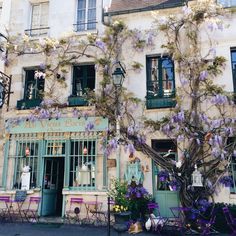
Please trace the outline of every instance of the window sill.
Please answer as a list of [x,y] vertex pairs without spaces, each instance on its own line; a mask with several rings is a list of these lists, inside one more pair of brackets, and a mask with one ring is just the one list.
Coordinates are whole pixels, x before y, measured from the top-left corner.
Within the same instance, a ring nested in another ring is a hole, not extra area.
[[73,189],[63,189],[62,194],[65,195],[89,195],[93,196],[97,194],[100,195],[102,195],[107,196],[107,191],[100,191],[96,190],[92,191],[91,190],[87,191],[80,191]]
[[40,105],[42,101],[42,99],[32,99],[28,100],[24,99],[22,100],[18,100],[17,103],[17,108],[18,110],[22,110],[34,108]]
[[88,102],[85,98],[81,97],[74,96],[70,96],[69,98],[68,96],[68,105],[71,106],[88,106]]
[[164,108],[168,108],[175,107],[176,103],[176,102],[175,98],[147,98],[146,104],[146,108],[149,109]]

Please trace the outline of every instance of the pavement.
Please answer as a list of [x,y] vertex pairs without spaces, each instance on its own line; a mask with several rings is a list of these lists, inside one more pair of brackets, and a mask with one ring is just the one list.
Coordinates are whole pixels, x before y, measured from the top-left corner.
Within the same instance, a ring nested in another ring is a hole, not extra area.
[[[118,233],[111,227],[110,235],[108,233],[107,227],[86,225],[82,225],[63,224],[41,223],[0,223],[0,236],[129,236],[131,235],[128,232]],[[134,235],[141,236],[150,236],[159,235],[156,233],[144,231]],[[175,235],[180,235],[179,233],[172,231],[168,232],[165,232],[160,235],[174,236]],[[229,234],[216,234],[218,235],[225,236]]]

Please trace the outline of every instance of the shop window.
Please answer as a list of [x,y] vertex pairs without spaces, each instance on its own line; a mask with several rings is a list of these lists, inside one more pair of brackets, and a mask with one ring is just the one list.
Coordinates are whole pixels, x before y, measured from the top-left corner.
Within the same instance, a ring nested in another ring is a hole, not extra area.
[[96,177],[96,141],[94,140],[73,140],[75,141],[71,141],[70,164],[70,187],[77,187],[84,190],[95,189],[96,183],[95,181]]
[[[161,155],[168,159],[173,161],[177,161],[177,148],[173,140],[152,140],[152,148],[156,151]],[[154,177],[155,183],[155,190],[158,191],[172,191],[172,189],[169,185],[170,181],[172,180],[172,176],[160,167],[156,165],[154,167],[155,179]],[[160,173],[163,173],[163,175],[160,175]]]
[[68,98],[69,104],[70,106],[87,105],[86,94],[88,90],[90,91],[95,89],[95,69],[94,65],[81,65],[79,66],[74,66],[73,71],[72,93],[72,94],[73,95]]
[[161,57],[155,56],[153,57],[147,57],[147,92],[146,96],[147,102],[147,108],[150,109],[154,108],[171,107],[175,106],[175,89],[174,68],[174,64],[171,58],[166,56],[167,57]]
[[13,187],[15,189],[21,189],[22,185],[22,176],[25,169],[28,169],[30,173],[30,183],[29,187],[31,188],[40,187],[38,186],[37,185],[38,165],[39,147],[38,142],[28,142],[30,141],[25,142],[17,141],[16,146],[16,155],[14,156],[15,166],[14,172]]
[[[231,49],[231,64],[232,68],[233,84],[233,91],[235,95],[236,92],[236,49]],[[236,97],[234,97],[234,101],[236,102]]]
[[31,14],[31,22],[30,29],[25,30],[26,34],[30,35],[31,36],[44,36],[48,34],[49,27],[48,26],[48,21],[49,7],[49,3],[47,2],[40,2],[42,3],[32,4],[31,9],[32,9]]
[[78,0],[77,17],[77,23],[75,24],[76,28],[76,31],[79,31],[92,30],[96,29],[96,0]]

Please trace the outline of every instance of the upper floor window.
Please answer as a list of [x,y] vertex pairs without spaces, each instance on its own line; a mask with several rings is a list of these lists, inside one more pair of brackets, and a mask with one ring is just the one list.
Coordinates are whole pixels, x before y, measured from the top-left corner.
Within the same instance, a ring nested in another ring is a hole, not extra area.
[[236,5],[236,0],[218,0],[218,3],[222,5],[224,7],[235,7]]
[[24,99],[27,100],[39,99],[43,97],[42,96],[44,91],[44,73],[33,69],[29,70],[25,70],[25,84]]
[[73,78],[73,82],[72,95],[75,96],[83,96],[86,92],[86,90],[93,90],[95,87],[95,69],[94,65],[83,65],[79,66],[75,66],[74,69]]
[[174,105],[173,99],[169,99],[175,97],[175,87],[174,68],[174,64],[171,58],[166,56],[167,57],[160,57],[156,56],[154,57],[147,57],[147,108],[152,108],[169,107]]
[[77,19],[76,27],[76,31],[80,31],[91,30],[96,29],[96,0],[78,0]]
[[232,49],[231,52],[231,62],[232,68],[233,82],[234,94],[236,91],[236,49]]
[[40,2],[42,3],[32,4],[31,22],[30,29],[26,30],[26,33],[30,35],[31,36],[36,36],[47,35],[49,27],[48,26],[48,21],[49,7],[49,3],[47,2]]

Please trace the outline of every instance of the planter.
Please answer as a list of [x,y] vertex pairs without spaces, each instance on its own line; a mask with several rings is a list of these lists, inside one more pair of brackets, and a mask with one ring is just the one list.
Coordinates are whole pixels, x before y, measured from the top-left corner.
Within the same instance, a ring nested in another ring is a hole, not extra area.
[[124,232],[128,230],[128,221],[130,220],[131,212],[129,211],[125,212],[117,213],[114,213],[115,223],[113,226],[114,229],[118,232]]
[[127,212],[114,213],[115,223],[120,224],[124,223],[130,220],[131,212],[129,211],[125,211]]

